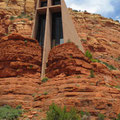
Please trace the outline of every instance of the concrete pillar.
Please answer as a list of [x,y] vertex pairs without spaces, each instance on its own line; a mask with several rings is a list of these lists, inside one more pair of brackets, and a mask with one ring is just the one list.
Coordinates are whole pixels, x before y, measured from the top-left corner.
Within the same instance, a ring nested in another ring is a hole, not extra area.
[[[44,40],[43,56],[42,62],[42,66],[41,79],[45,77],[46,64],[48,60],[48,56],[51,48],[51,14],[49,8],[47,8],[46,19],[45,35]],[[48,1],[48,5],[50,5],[49,0]]]
[[63,35],[64,43],[68,42],[69,41],[70,41],[76,44],[80,50],[84,53],[84,50],[79,37],[73,23],[68,11],[68,10],[65,4],[64,0],[61,0],[61,4],[57,5],[52,5],[52,0],[47,0],[47,6],[43,7],[40,7],[41,1],[42,0],[38,0],[37,4],[37,8],[35,16],[35,19],[33,27],[32,37],[35,38],[36,38],[36,35],[38,27],[37,28],[38,24],[38,15],[41,14],[46,14],[46,23],[45,28],[44,43],[43,50],[42,67],[41,78],[44,78],[45,76],[46,64],[48,61],[48,56],[51,49],[51,41],[52,37],[51,34],[52,36],[51,30],[52,32],[52,13],[57,12],[61,12],[62,16],[63,31]]

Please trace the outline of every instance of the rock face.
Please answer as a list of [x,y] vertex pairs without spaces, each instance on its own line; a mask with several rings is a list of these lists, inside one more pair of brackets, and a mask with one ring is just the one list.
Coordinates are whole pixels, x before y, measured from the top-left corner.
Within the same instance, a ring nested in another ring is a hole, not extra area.
[[12,13],[11,13],[7,11],[7,12],[3,10],[1,10],[0,13],[0,20],[1,18],[0,23],[0,37],[6,36],[10,34],[15,32],[18,33],[19,33],[27,37],[31,37],[32,27],[33,23],[32,18],[31,16],[22,14],[18,16],[13,16]]
[[92,65],[91,67],[90,62],[87,57],[85,57],[83,53],[72,43],[65,43],[67,44],[57,46],[52,49],[49,55],[48,65],[47,70],[47,76],[50,78],[60,74],[63,73],[68,76],[75,74],[87,74],[87,75],[89,74],[89,70],[92,70]]
[[40,79],[40,75],[37,75],[36,73],[36,77],[30,76],[31,75],[25,77],[24,75],[24,77],[18,76],[19,77],[0,78],[0,106],[6,105],[10,105],[14,107],[16,107],[18,105],[22,105],[23,108],[28,109],[32,108],[34,99],[33,97],[34,93],[36,93],[39,86]]
[[50,105],[53,103],[55,103],[61,106],[66,106],[69,108],[74,107],[80,111],[85,111],[90,112],[91,116],[92,116],[91,119],[92,120],[97,117],[99,113],[105,114],[104,115],[108,118],[112,118],[116,117],[117,114],[120,113],[120,91],[113,87],[114,88],[109,87],[109,85],[105,83],[105,82],[101,80],[97,86],[99,79],[98,77],[92,78],[87,78],[90,76],[82,75],[79,78],[76,74],[76,76],[65,77],[61,75],[57,77],[49,80],[45,83],[44,83],[39,87],[39,91],[36,95],[34,100],[35,100],[33,107],[36,108],[42,109],[44,111],[48,110],[49,105]]
[[0,37],[4,36],[7,32],[8,34],[8,27],[10,23],[10,20],[8,19],[9,17],[7,16],[11,13],[7,12],[4,12],[3,10],[1,11],[0,12]]
[[3,38],[0,41],[0,60],[0,78],[12,77],[23,76],[29,74],[27,75],[33,74],[40,73],[41,69],[41,51],[42,51],[39,45],[36,40],[30,39],[31,38],[26,38],[18,34],[13,34]]
[[13,20],[12,20],[10,25],[9,23],[8,32],[9,33],[14,33],[14,32],[24,35],[26,37],[31,37],[33,22],[34,21],[27,19],[29,18],[22,18],[20,19],[21,18]]
[[[66,43],[64,44],[63,44],[53,48],[50,53],[49,56],[47,71],[47,76],[51,78],[45,83],[41,83],[37,93],[34,99],[35,101],[33,105],[34,108],[39,108],[43,110],[44,111],[48,110],[49,104],[50,106],[53,102],[59,105],[64,106],[64,105],[68,107],[69,109],[72,105],[73,106],[79,110],[87,111],[91,113],[91,120],[95,119],[98,115],[98,113],[103,113],[108,118],[114,118],[120,111],[119,106],[120,108],[120,91],[116,88],[115,87],[119,84],[119,80],[117,81],[111,71],[106,67],[100,63],[93,63],[89,61],[87,57],[85,57],[83,53],[72,43]],[[94,70],[94,76],[92,79],[90,72],[92,70]]]
[[0,105],[3,105],[8,104],[14,106],[19,105],[23,105],[25,108],[32,107],[33,102],[33,98],[34,99],[32,95],[36,92],[38,87],[39,87],[40,82],[41,62],[41,52],[42,52],[41,48],[36,40],[24,37],[18,34],[11,34],[10,36],[4,37],[0,40],[0,84]]
[[85,50],[89,50],[91,51],[94,58],[96,58],[108,63],[116,67],[116,68],[120,70],[120,59],[119,61],[120,53],[120,24],[118,21],[114,21],[111,19],[105,18],[100,15],[96,14],[92,14],[85,12],[75,12],[71,10],[70,9],[70,13],[73,19],[73,21],[75,25],[77,31],[80,37],[82,42],[85,49]]
[[15,15],[17,15],[24,11],[25,12],[29,13],[33,13],[35,8],[36,2],[36,0],[5,0],[7,1],[3,0],[0,0],[0,9],[2,9],[6,11],[8,11]]
[[[120,24],[113,20],[104,18],[99,15],[93,15],[86,12],[76,12],[70,11],[74,22],[75,26],[84,46],[85,50],[89,49],[92,53],[93,57],[112,65],[115,66],[116,70],[110,70],[104,65],[100,63],[94,63],[89,60],[73,43],[67,43],[54,47],[50,52],[46,72],[46,76],[50,78],[47,82],[43,83],[40,79],[41,66],[42,62],[42,50],[37,41],[37,40],[32,39],[24,36],[31,36],[32,26],[33,22],[25,16],[21,18],[17,16],[15,19],[10,19],[13,14],[16,15],[17,12],[21,14],[21,10],[23,11],[24,2],[19,2],[23,0],[9,1],[8,2],[8,6],[21,6],[16,8],[9,10],[1,10],[0,13],[0,78],[0,105],[8,104],[14,106],[21,104],[25,108],[32,108],[41,109],[43,112],[38,113],[42,116],[44,115],[42,113],[46,111],[51,103],[54,102],[59,105],[64,106],[65,104],[68,108],[75,107],[79,110],[87,111],[91,113],[92,117],[91,119],[94,120],[99,113],[103,113],[107,118],[105,119],[110,119],[114,117],[120,113],[120,73],[120,35]],[[6,4],[4,0],[0,1],[0,7],[4,7]],[[13,32],[21,33],[23,36],[16,34],[10,34]],[[91,77],[91,70],[93,70],[94,78]],[[31,6],[29,4],[25,3],[25,5]],[[26,2],[30,3],[30,1],[26,0]],[[31,11],[31,7],[28,12]]]
[[[116,116],[120,111],[119,106],[120,108],[120,91],[116,87],[120,82],[115,78],[113,73],[106,67],[100,63],[93,63],[86,57],[84,55],[73,43],[67,43],[54,47],[51,51],[49,57],[47,71],[47,76],[51,78],[46,82],[44,83],[40,81],[41,61],[41,49],[37,41],[29,38],[26,38],[20,35],[16,34],[12,34],[7,37],[3,37],[0,44],[1,46],[1,55],[0,59],[1,63],[0,66],[1,70],[0,87],[0,105],[8,104],[14,106],[21,104],[24,108],[28,109],[32,108],[37,109],[41,109],[43,112],[38,112],[41,116],[49,107],[53,102],[61,106],[74,107],[81,111],[81,110],[86,111],[86,110],[91,113],[91,118],[95,120],[98,113],[102,113],[106,115],[108,119]],[[94,76],[92,79],[90,71],[93,70],[94,72]]]

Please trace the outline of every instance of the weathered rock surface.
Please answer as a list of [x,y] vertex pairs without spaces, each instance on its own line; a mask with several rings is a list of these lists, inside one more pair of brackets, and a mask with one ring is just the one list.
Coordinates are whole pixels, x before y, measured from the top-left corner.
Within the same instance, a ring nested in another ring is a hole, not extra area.
[[28,74],[29,75],[39,73],[40,75],[41,67],[41,48],[38,43],[37,40],[32,39],[24,37],[18,34],[11,34],[11,35],[4,37],[0,40],[0,73],[0,78],[12,77],[23,76]]
[[25,15],[13,16],[13,14],[7,11],[1,10],[0,11],[0,37],[6,36],[10,34],[15,32],[23,35],[27,37],[31,37],[32,30],[33,20],[32,22],[32,17],[28,15]]
[[[64,106],[64,105],[68,107],[69,108],[73,106],[74,107],[81,111],[81,110],[90,112],[92,116],[92,119],[97,117],[98,113],[102,113],[109,118],[114,118],[120,111],[119,106],[120,108],[120,91],[116,87],[119,83],[114,76],[110,70],[105,66],[100,63],[93,63],[89,61],[87,57],[85,57],[83,53],[72,43],[66,43],[61,45],[60,45],[53,48],[50,53],[48,62],[47,73],[46,75],[50,78],[46,83],[42,83],[39,88],[34,100],[35,100],[33,107],[42,109],[44,111],[48,110],[49,104],[50,106],[53,102],[59,105]],[[91,79],[90,71],[94,69],[94,73],[95,77]]]
[[66,77],[64,75],[60,75],[56,77],[48,80],[46,83],[41,84],[38,91],[39,91],[36,95],[34,99],[35,101],[33,105],[34,108],[38,108],[44,111],[48,110],[49,104],[50,106],[53,102],[61,106],[66,106],[69,108],[74,107],[81,111],[85,111],[90,112],[91,116],[92,116],[91,119],[92,120],[97,117],[100,112],[106,116],[106,119],[108,119],[116,117],[117,114],[120,113],[120,90],[110,86],[108,83],[103,80],[99,81],[99,77],[96,76],[95,78],[89,78],[89,76],[85,75],[77,75]]
[[15,107],[18,105],[22,105],[22,107],[28,109],[32,108],[33,104],[33,100],[34,100],[33,96],[37,91],[38,86],[39,88],[40,78],[39,80],[40,76],[39,74],[35,74],[37,75],[33,75],[29,76],[31,75],[24,77],[26,76],[22,77],[21,76],[5,78],[0,78],[0,106],[7,105],[5,104]]
[[36,2],[36,0],[1,0],[0,3],[0,9],[3,9],[4,11],[8,11],[15,15],[17,15],[24,11],[25,12],[29,13],[33,13],[35,8]]
[[86,57],[84,55],[73,43],[65,43],[67,44],[57,46],[52,49],[49,55],[49,58],[47,66],[48,66],[47,69],[47,76],[50,78],[60,74],[63,73],[68,76],[75,74],[84,74],[88,75],[89,74],[89,70],[92,70],[92,65],[90,65],[90,60]]
[[[110,19],[103,18],[99,15],[93,15],[88,13],[80,12],[82,13],[71,12],[75,26],[84,46],[85,50],[89,49],[92,53],[93,57],[113,65],[117,70],[110,71],[106,66],[100,63],[93,63],[87,58],[83,54],[73,43],[67,43],[53,48],[50,52],[47,68],[47,72],[46,76],[50,78],[46,83],[41,83],[40,79],[42,50],[37,41],[17,34],[13,34],[5,37],[2,37],[13,32],[17,32],[27,36],[31,35],[33,21],[25,18],[19,18],[12,20],[9,19],[16,12],[11,12],[12,10],[0,11],[0,74],[0,105],[8,104],[14,106],[22,104],[24,108],[28,108],[41,109],[40,115],[44,116],[45,111],[48,110],[49,105],[53,102],[62,106],[66,105],[69,109],[72,105],[72,107],[76,107],[78,110],[82,110],[90,112],[92,116],[92,120],[96,117],[98,113],[102,113],[106,115],[109,119],[114,117],[120,113],[120,70],[120,32],[120,24]],[[90,78],[90,72],[92,69],[94,72],[95,78]],[[24,6],[21,6],[20,10],[15,10],[21,14],[21,9]],[[32,119],[33,114],[34,113],[30,113],[30,118]],[[9,5],[13,5],[10,2]]]
[[33,101],[34,99],[32,95],[36,92],[37,92],[37,88],[39,87],[40,82],[41,62],[41,52],[42,52],[41,48],[36,40],[30,38],[24,37],[18,34],[11,34],[11,35],[4,37],[0,40],[0,105],[4,105],[6,104],[14,106],[18,105],[22,105],[25,108],[32,108]]
[[92,14],[85,12],[74,12],[71,10],[70,9],[70,13],[73,19],[73,21],[75,25],[77,31],[80,37],[82,42],[85,49],[86,50],[90,50],[92,53],[93,57],[108,63],[114,66],[118,69],[120,70],[120,59],[119,61],[120,53],[120,23],[111,19],[105,18],[100,15],[96,14]]
[[89,75],[91,70],[93,70],[100,75],[101,74],[105,74],[111,76],[111,73],[106,66],[100,63],[93,63],[86,57],[85,56],[77,47],[77,46],[73,44],[75,43],[67,43],[60,45],[53,48],[50,52],[48,61],[47,66],[46,75],[50,78],[52,78],[63,73],[64,74],[67,76],[74,75],[74,74],[78,74]]
[[[99,112],[105,114],[108,118],[112,118],[116,116],[120,112],[119,108],[120,98],[120,91],[115,87],[120,83],[116,79],[111,71],[106,67],[100,63],[93,63],[85,57],[83,53],[72,43],[66,43],[53,48],[50,53],[48,63],[47,72],[47,76],[52,77],[47,82],[43,83],[40,81],[41,51],[40,47],[36,40],[30,39],[17,34],[13,34],[3,38],[1,41],[1,46],[3,46],[1,49],[1,55],[0,60],[4,62],[5,65],[1,64],[1,70],[7,69],[2,75],[6,75],[0,77],[7,77],[5,78],[0,78],[0,105],[8,104],[14,106],[21,104],[24,108],[28,109],[33,108],[37,110],[37,114],[44,116],[45,111],[48,110],[49,106],[53,102],[59,105],[63,106],[67,106],[68,108],[72,107],[76,107],[78,110],[82,110],[90,112],[92,116],[92,118],[96,118]],[[95,77],[93,78],[90,77],[90,69],[94,70]],[[40,112],[36,109],[39,109],[43,112]],[[13,72],[9,71],[13,69]],[[31,118],[34,118],[33,114]],[[24,41],[27,40],[27,43]],[[5,44],[8,46],[4,46]],[[15,77],[11,77],[15,75]],[[37,119],[39,118],[34,117]],[[118,72],[115,73],[118,74]],[[39,70],[38,68],[39,65]]]

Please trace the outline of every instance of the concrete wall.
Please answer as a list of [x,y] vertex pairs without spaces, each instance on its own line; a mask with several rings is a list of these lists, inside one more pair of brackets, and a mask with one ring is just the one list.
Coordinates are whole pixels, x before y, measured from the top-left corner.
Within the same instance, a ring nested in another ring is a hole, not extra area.
[[62,11],[62,16],[63,30],[64,42],[66,42],[70,41],[76,44],[83,53],[84,53],[84,50],[81,42],[76,30],[71,17],[70,16],[67,8],[65,4],[64,0],[61,0],[61,5],[62,9],[61,13]]
[[41,12],[41,14],[45,13],[46,15],[46,19],[45,34],[44,41],[43,52],[42,65],[42,69],[41,78],[44,78],[45,76],[46,64],[48,60],[48,56],[51,48],[51,42],[52,36],[51,38],[52,32],[51,34],[52,28],[52,13],[55,12],[61,11],[62,12],[62,16],[63,30],[63,35],[64,43],[68,42],[69,41],[70,41],[76,44],[83,53],[84,53],[84,50],[75,28],[71,18],[69,15],[68,10],[65,4],[64,0],[61,0],[61,5],[56,5],[52,6],[52,0],[48,0],[47,6],[45,7],[40,7],[40,1],[42,0],[38,0],[36,13],[35,18],[33,29],[32,37],[35,38],[36,38],[37,29],[38,23],[38,14],[40,14]]

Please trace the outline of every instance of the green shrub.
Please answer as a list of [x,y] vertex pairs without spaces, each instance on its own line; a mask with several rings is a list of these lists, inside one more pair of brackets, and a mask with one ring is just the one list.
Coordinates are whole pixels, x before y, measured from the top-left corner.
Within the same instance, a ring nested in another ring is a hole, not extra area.
[[29,41],[25,40],[23,41],[26,43]]
[[118,116],[116,120],[120,120],[120,114],[118,114]]
[[8,33],[4,33],[5,36],[8,36]]
[[[22,18],[26,18],[30,20],[33,20],[33,16],[27,15],[27,14],[23,12],[18,16],[16,17],[20,19]],[[23,20],[22,20],[22,22],[27,22]]]
[[108,69],[112,70],[116,70],[116,69],[113,65],[109,65],[108,63],[100,61],[101,60],[95,59],[91,58],[93,59],[89,59],[93,62],[97,62],[105,65]]
[[120,61],[120,55],[117,59],[116,57],[116,61]]
[[26,16],[26,13],[25,12],[21,12],[21,16]]
[[22,109],[22,105],[18,105],[17,107],[16,105],[16,109]]
[[84,115],[89,116],[90,116],[90,113],[88,112],[81,111],[80,114],[81,118],[85,117],[84,116]]
[[119,22],[119,20],[114,20],[117,22]]
[[93,59],[92,57],[91,61],[93,62],[97,62],[100,63],[101,61],[97,59]]
[[79,75],[77,76],[75,77],[77,78],[81,78],[81,76]]
[[10,19],[11,21],[15,19],[14,16],[11,16]]
[[88,49],[85,54],[85,56],[89,58],[91,60],[93,58],[92,55]]
[[32,97],[35,97],[36,95],[36,93],[32,94]]
[[26,40],[24,40],[26,47],[28,42],[27,40]]
[[104,120],[105,118],[104,114],[100,114],[102,113],[98,114],[98,120]]
[[22,20],[20,21],[25,23],[27,21],[24,20]]
[[94,72],[92,69],[90,72],[90,77],[93,78],[95,77]]
[[20,109],[20,106],[15,107],[17,108],[13,108],[7,105],[3,106],[1,106],[0,109],[0,120],[4,120],[2,119],[9,120],[17,120],[19,116],[20,117],[22,113],[21,107]]
[[77,10],[73,10],[73,12],[80,12]]
[[86,42],[88,40],[84,39],[81,39],[82,42]]
[[34,19],[32,17],[28,17],[30,18],[28,19],[32,21]]
[[31,70],[33,67],[33,65],[28,66],[30,67]]
[[89,58],[92,62],[102,62],[100,60],[96,59],[94,59],[92,55],[88,49],[85,54],[85,56]]
[[72,40],[68,39],[67,43],[71,43],[71,41]]
[[48,95],[48,92],[44,92],[44,95]]
[[119,55],[118,60],[120,60],[120,56]]
[[69,113],[68,111],[67,113],[66,108],[65,106],[63,109],[59,107],[53,103],[49,108],[49,111],[47,113],[47,119],[45,120],[80,120],[80,118],[77,114],[77,113],[75,109],[71,109]]
[[116,85],[118,86],[114,86],[115,88],[120,89],[120,85]]
[[105,62],[100,62],[103,64],[107,66],[108,68],[108,69],[112,70],[116,70],[116,68],[114,66],[110,65],[109,64]]
[[43,83],[48,81],[48,78],[46,77],[42,79],[42,83]]
[[26,16],[27,15],[23,12],[21,12],[21,14],[16,18],[25,18]]
[[30,19],[28,20],[33,20],[33,17],[29,15],[26,15],[26,18]]
[[23,17],[20,15],[16,18],[20,18],[19,19]]
[[[92,55],[88,49],[85,54],[85,56],[89,58],[92,62],[96,62],[101,63],[107,66],[108,69],[112,70],[116,70],[116,69],[113,65],[109,65],[108,63],[100,61],[101,60],[95,59],[93,58]],[[118,57],[117,60],[120,60],[120,57]]]

